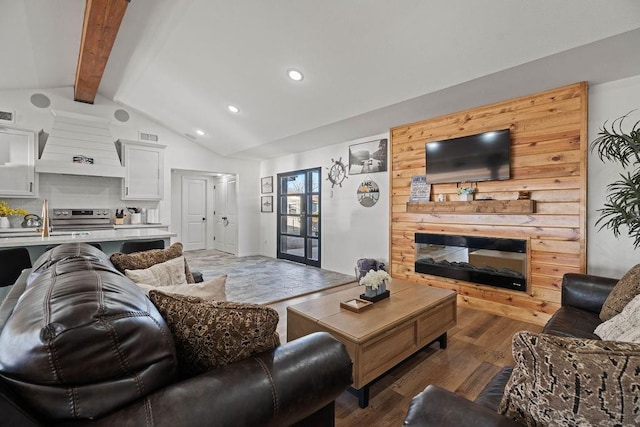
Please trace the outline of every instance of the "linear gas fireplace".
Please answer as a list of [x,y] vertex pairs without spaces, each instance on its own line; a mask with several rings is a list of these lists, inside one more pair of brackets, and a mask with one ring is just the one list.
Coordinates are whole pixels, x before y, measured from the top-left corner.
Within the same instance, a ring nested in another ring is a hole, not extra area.
[[526,291],[527,253],[526,240],[423,233],[415,233],[416,253],[415,272],[439,276],[520,291]]

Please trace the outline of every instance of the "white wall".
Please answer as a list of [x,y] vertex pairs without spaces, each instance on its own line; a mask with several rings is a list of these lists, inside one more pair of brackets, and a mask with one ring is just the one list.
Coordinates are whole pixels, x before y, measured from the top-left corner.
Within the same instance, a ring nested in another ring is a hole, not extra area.
[[[618,179],[618,175],[621,171],[618,166],[611,163],[603,163],[596,155],[589,152],[588,186],[588,272],[592,274],[614,277],[620,277],[631,267],[640,263],[640,247],[637,251],[633,246],[633,240],[625,236],[615,237],[609,229],[598,230],[594,225],[599,216],[597,210],[604,206],[606,191],[606,185]],[[634,123],[640,120],[640,75],[634,77],[612,82],[591,86],[589,93],[589,142],[593,141],[605,121],[609,122],[636,109],[625,122],[627,133]]]
[[[261,177],[274,176],[274,201],[277,194],[277,174],[302,169],[321,167],[322,171],[321,206],[321,260],[322,268],[353,275],[356,260],[364,257],[388,260],[389,252],[389,172],[377,172],[369,175],[380,187],[380,199],[374,206],[367,208],[360,205],[357,200],[356,193],[359,186],[365,178],[366,174],[348,176],[342,183],[342,187],[334,186],[327,180],[328,170],[333,164],[331,160],[340,158],[348,168],[349,145],[385,138],[389,139],[389,134],[382,134],[341,143],[301,153],[263,161],[260,168]],[[273,213],[261,213],[260,220],[261,255],[276,257],[276,235],[277,231],[276,216],[276,208]]]
[[[39,174],[39,199],[5,199],[14,207],[23,207],[31,212],[40,214],[42,199],[48,198],[50,207],[89,207],[114,209],[126,206],[159,207],[162,223],[171,224],[172,204],[179,203],[172,191],[172,170],[227,173],[243,176],[238,181],[239,233],[239,255],[257,254],[259,250],[259,162],[241,160],[223,157],[149,119],[132,108],[116,103],[98,95],[93,105],[73,102],[73,87],[55,89],[0,91],[0,110],[16,112],[16,124],[7,126],[36,131],[50,132],[53,121],[51,110],[61,110],[99,117],[111,120],[110,129],[115,140],[120,139],[139,140],[139,131],[159,135],[159,142],[167,146],[165,153],[164,199],[160,202],[121,201],[121,180],[117,178],[107,178],[49,174]],[[51,99],[51,107],[42,109],[31,105],[30,98],[33,93],[43,93]],[[130,120],[122,124],[114,119],[114,112],[118,109],[124,109],[130,114]],[[172,224],[171,231],[179,231],[179,224]]]

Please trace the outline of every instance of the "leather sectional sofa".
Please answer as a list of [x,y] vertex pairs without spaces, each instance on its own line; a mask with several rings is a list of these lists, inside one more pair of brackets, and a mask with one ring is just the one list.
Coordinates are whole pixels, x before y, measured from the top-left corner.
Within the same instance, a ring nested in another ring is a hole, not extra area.
[[[413,399],[404,422],[405,426],[516,426],[521,425],[497,413],[504,390],[512,371],[512,367],[505,367],[494,377],[473,402],[435,385],[430,385]],[[573,274],[564,274],[562,288],[561,307],[546,324],[542,332],[546,334],[568,337],[592,339],[600,339],[592,332],[601,322],[599,315],[602,306],[618,280],[591,275]]]
[[136,285],[115,269],[105,254],[87,244],[72,244],[55,247],[35,262],[32,271],[24,270],[0,308],[0,424],[15,426],[56,425],[168,426],[313,425],[329,426],[334,424],[334,399],[351,384],[351,360],[343,345],[328,334],[313,334],[230,364],[187,378],[180,375],[173,339],[163,318],[147,297]]

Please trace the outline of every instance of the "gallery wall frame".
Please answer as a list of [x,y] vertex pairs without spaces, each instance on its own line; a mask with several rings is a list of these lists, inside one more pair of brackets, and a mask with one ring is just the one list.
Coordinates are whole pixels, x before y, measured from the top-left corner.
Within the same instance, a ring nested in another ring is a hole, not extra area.
[[358,202],[363,206],[368,208],[374,206],[378,201],[380,197],[380,189],[378,185],[370,176],[366,176],[364,180],[358,188],[356,193]]
[[273,212],[273,196],[261,196],[261,212],[265,213],[269,213]]
[[387,171],[388,138],[384,138],[351,145],[349,147],[349,175],[372,173]]
[[273,193],[273,176],[267,176],[269,177],[265,177],[261,178],[261,194],[268,194]]

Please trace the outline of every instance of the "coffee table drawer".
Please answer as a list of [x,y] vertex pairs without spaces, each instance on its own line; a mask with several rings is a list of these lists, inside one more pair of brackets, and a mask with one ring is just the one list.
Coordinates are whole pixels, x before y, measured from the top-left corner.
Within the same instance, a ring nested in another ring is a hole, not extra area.
[[417,328],[418,346],[421,347],[431,342],[456,325],[457,321],[457,316],[456,301],[455,296],[440,303],[432,308],[424,314],[419,317],[417,321]]
[[416,323],[414,321],[399,326],[386,332],[371,343],[365,343],[362,347],[360,357],[360,371],[357,376],[356,380],[362,384],[366,384],[379,376],[416,351],[417,347],[416,338]]

